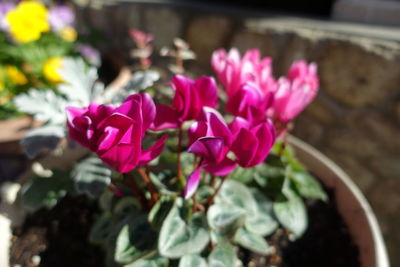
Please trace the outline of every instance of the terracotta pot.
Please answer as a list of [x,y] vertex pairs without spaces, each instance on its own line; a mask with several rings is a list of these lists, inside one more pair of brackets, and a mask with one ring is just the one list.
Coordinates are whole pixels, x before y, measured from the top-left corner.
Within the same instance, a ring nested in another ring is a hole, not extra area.
[[[375,216],[371,208],[360,191],[346,174],[334,163],[318,151],[295,137],[290,137],[289,140],[295,149],[296,154],[300,161],[328,187],[335,191],[337,207],[349,229],[351,235],[354,241],[359,248],[361,264],[362,267],[389,267],[389,263],[386,248]],[[18,207],[17,203],[14,204],[15,197],[11,192],[16,192],[15,185],[7,184],[8,188],[1,192],[6,192],[0,207],[0,236],[4,237],[11,236],[10,225],[21,220],[21,211]],[[1,238],[3,243],[0,243],[0,266],[8,266],[1,264],[6,264],[8,260],[9,243],[7,238]]]
[[336,196],[336,202],[338,209],[349,229],[351,235],[354,241],[359,248],[361,265],[363,267],[389,267],[389,262],[386,249],[380,229],[375,216],[369,204],[361,192],[344,171],[333,162],[321,153],[309,145],[294,137],[290,137],[290,142],[295,148],[296,154],[300,161],[328,187],[334,189]]

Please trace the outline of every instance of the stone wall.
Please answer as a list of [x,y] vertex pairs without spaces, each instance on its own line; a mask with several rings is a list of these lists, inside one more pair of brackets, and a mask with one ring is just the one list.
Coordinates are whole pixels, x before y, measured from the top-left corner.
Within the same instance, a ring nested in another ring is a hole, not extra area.
[[165,45],[170,45],[172,38],[178,36],[187,40],[198,56],[198,62],[190,65],[191,71],[197,74],[211,74],[209,63],[211,52],[217,48],[237,46],[242,51],[249,48],[260,48],[264,56],[273,57],[276,76],[285,73],[293,60],[304,59],[317,62],[319,69],[321,88],[316,100],[296,121],[295,134],[319,149],[340,165],[355,181],[367,197],[376,213],[386,240],[393,266],[400,266],[400,256],[397,252],[400,244],[400,167],[400,30],[393,29],[278,16],[266,16],[262,14],[246,13],[229,10],[209,11],[200,7],[173,7],[158,5],[123,4],[99,9],[88,8],[81,10],[80,19],[103,32],[107,36],[107,40],[101,47],[115,55],[119,54],[127,59],[129,50],[133,45],[126,33],[131,26],[154,33],[156,50]]

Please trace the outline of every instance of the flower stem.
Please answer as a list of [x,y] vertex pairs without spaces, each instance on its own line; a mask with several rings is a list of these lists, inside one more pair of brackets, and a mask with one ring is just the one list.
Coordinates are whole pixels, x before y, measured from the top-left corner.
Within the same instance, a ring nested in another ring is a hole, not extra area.
[[136,181],[133,175],[129,173],[125,173],[124,176],[126,183],[131,189],[134,195],[139,201],[144,209],[149,209],[149,206],[144,195]]
[[223,176],[221,181],[219,185],[214,193],[209,199],[207,205],[208,207],[212,205],[214,201],[214,199],[219,192],[222,186],[226,179],[227,179],[228,175],[224,175],[226,176]]
[[182,141],[182,137],[183,129],[182,131],[182,126],[180,123],[178,131],[178,138],[177,157],[177,177],[179,182],[181,186],[181,188],[184,188],[185,186],[185,182],[182,174],[181,165],[181,159]]
[[143,181],[144,181],[149,191],[151,196],[152,204],[154,204],[158,201],[159,197],[157,191],[157,190],[151,181],[146,172],[144,169],[145,168],[137,168],[137,170],[141,176]]
[[211,177],[210,186],[214,188],[216,179],[216,176],[215,175],[211,175]]

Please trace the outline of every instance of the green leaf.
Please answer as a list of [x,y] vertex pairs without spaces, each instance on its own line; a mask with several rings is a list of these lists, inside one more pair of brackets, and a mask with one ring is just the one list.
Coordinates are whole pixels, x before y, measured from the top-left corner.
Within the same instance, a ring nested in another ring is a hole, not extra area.
[[283,152],[282,161],[290,165],[293,171],[305,171],[305,167],[299,162],[295,156],[293,148],[289,146],[287,146],[284,150]]
[[308,222],[306,210],[305,206],[301,198],[294,192],[288,187],[283,189],[283,194],[274,202],[273,206],[274,212],[279,222],[285,227],[294,233],[295,236],[299,237],[303,234],[307,227]]
[[110,232],[112,225],[112,221],[111,223],[112,218],[112,214],[109,212],[105,212],[96,220],[94,225],[92,227],[90,232],[89,239],[91,242],[100,244],[106,241]]
[[173,199],[166,197],[161,197],[161,199],[154,205],[149,214],[149,221],[155,229],[160,229],[165,219],[169,213],[174,204]]
[[72,177],[75,182],[76,190],[81,193],[85,193],[92,197],[96,197],[100,195],[108,185],[111,181],[112,171],[109,167],[104,166],[100,159],[94,156],[93,157],[89,157],[76,164],[72,172]]
[[46,152],[55,150],[57,148],[61,138],[65,137],[65,129],[64,125],[44,125],[44,126],[30,130],[26,136],[20,143],[25,147],[25,152],[29,158],[34,158],[40,153],[45,151]]
[[267,255],[271,252],[271,248],[270,247],[266,241],[262,236],[252,233],[242,228],[237,231],[234,239],[236,243],[237,243],[241,246],[250,250],[254,252],[259,253],[263,255]]
[[234,248],[229,244],[220,244],[215,247],[211,253],[208,258],[209,264],[210,267],[231,267],[236,266],[237,257]]
[[150,258],[144,259],[140,259],[132,263],[123,266],[126,267],[167,267],[169,266],[168,263],[169,262],[167,258],[157,255]]
[[214,194],[215,190],[213,187],[206,185],[200,185],[196,192],[195,196],[198,203],[203,203],[205,202]]
[[273,210],[272,208],[273,204],[271,200],[270,200],[259,191],[257,190],[253,190],[253,195],[256,201],[257,205],[257,212],[255,216],[248,216],[246,219],[246,223],[245,225],[247,230],[255,234],[259,235],[264,236],[268,235],[272,233],[277,229],[278,225],[277,221],[273,218]]
[[248,216],[254,216],[257,212],[257,204],[250,190],[246,186],[239,182],[231,180],[227,180],[223,184],[219,193],[216,198],[215,203],[221,203],[230,204],[238,207],[243,209],[247,212]]
[[58,200],[65,196],[68,192],[73,192],[73,185],[72,181],[69,177],[68,173],[63,172],[59,171],[54,171],[53,176],[48,178],[34,178],[30,180],[23,186],[22,191],[22,198],[23,204],[29,211],[34,211],[42,207],[51,208],[57,204]]
[[119,199],[115,206],[113,210],[113,214],[118,217],[121,218],[125,218],[129,216],[138,214],[141,208],[141,206],[139,202],[136,198],[127,196],[124,197]]
[[127,224],[123,226],[117,237],[114,259],[119,263],[128,263],[143,257],[154,251],[156,243],[157,235],[151,228],[147,220],[147,216],[144,215],[136,218]]
[[57,90],[61,93],[65,95],[70,105],[81,106],[86,106],[90,104],[98,95],[104,91],[104,86],[100,83],[96,82],[98,78],[97,69],[93,67],[87,67],[84,62],[81,58],[65,58],[62,63],[63,67],[59,69],[60,75],[65,82],[57,86]]
[[188,254],[193,254],[201,252],[209,242],[209,236],[205,221],[204,215],[200,213],[195,213],[189,221],[190,222],[185,222],[185,221],[180,213],[181,204],[180,206],[181,198],[175,202],[174,206],[170,211],[161,228],[158,244],[159,251],[161,255],[171,258],[178,258]]
[[28,93],[19,95],[14,98],[14,102],[18,110],[30,114],[32,114],[37,121],[47,122],[53,125],[64,125],[66,120],[65,107],[69,104],[62,96],[56,95],[53,91],[49,90],[44,91],[36,89],[30,89]]
[[233,205],[229,204],[213,204],[209,209],[207,213],[208,223],[213,230],[220,235],[227,236],[233,236],[237,229],[239,229],[244,223],[246,211]]
[[327,201],[328,198],[326,194],[319,183],[311,174],[304,172],[293,172],[290,176],[290,177],[294,184],[297,190],[301,195],[302,196],[306,198],[319,199],[325,201]]
[[250,182],[253,180],[255,172],[255,169],[253,168],[248,168],[236,167],[234,171],[230,174],[230,179],[232,179],[245,184]]
[[198,255],[194,254],[190,254],[188,255],[184,255],[179,262],[179,267],[208,267],[208,265],[205,259]]

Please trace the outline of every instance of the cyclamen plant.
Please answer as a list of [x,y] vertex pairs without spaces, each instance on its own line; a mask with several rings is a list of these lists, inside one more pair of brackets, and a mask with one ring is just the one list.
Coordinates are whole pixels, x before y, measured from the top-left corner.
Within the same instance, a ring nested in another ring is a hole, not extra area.
[[[175,73],[168,87],[156,82],[161,76],[151,67],[152,36],[133,29],[130,34],[137,47],[131,55],[139,59],[139,70],[133,73],[132,78],[124,88],[105,87],[98,82],[95,68],[86,68],[82,60],[65,59],[60,73],[65,83],[57,86],[58,95],[31,89],[28,95],[17,96],[16,105],[46,123],[32,131],[24,141],[29,155],[34,158],[45,150],[55,150],[54,140],[65,139],[65,126],[70,138],[94,153],[78,161],[66,178],[61,171],[53,171],[54,179],[35,178],[22,189],[23,202],[33,210],[43,206],[51,207],[67,192],[86,193],[99,202],[102,212],[91,231],[89,240],[103,246],[107,254],[108,266],[138,267],[143,266],[224,266],[228,267],[247,265],[238,255],[252,253],[268,256],[277,253],[269,239],[278,229],[291,240],[301,237],[307,227],[307,215],[303,198],[327,200],[327,196],[316,179],[296,160],[287,138],[293,120],[316,96],[318,89],[318,78],[315,64],[297,61],[292,64],[286,76],[276,80],[272,73],[272,62],[270,58],[262,58],[258,49],[248,50],[242,57],[236,49],[214,51],[211,64],[216,73],[221,89],[213,77],[204,76],[193,79],[184,75],[183,60],[196,58],[184,40],[175,39],[176,50],[163,49],[162,54],[176,58],[176,66],[169,69]],[[65,106],[67,115],[62,111]]]
[[[273,76],[270,57],[261,59],[259,51],[255,49],[247,51],[242,58],[236,48],[227,52],[221,48],[212,55],[212,65],[227,96],[227,103],[219,102],[217,82],[211,77],[204,76],[194,80],[183,75],[175,75],[170,84],[175,93],[170,104],[156,104],[154,100],[161,92],[153,91],[153,98],[145,91],[128,96],[120,106],[93,103],[86,107],[67,107],[69,137],[96,154],[106,166],[113,168],[118,174],[113,177],[108,187],[111,191],[103,194],[101,201],[104,212],[92,230],[91,240],[104,245],[110,254],[110,262],[132,267],[143,266],[234,266],[243,264],[237,256],[239,249],[246,249],[262,255],[270,255],[274,250],[268,243],[268,237],[279,227],[285,227],[291,240],[300,237],[306,229],[307,219],[302,197],[326,200],[326,196],[318,183],[294,157],[286,141],[286,136],[291,122],[316,96],[318,89],[318,80],[315,64],[297,61],[292,64],[287,75],[276,80]],[[147,39],[143,45],[151,40],[132,30],[133,39]],[[145,68],[149,68],[150,61],[141,56],[141,63]],[[224,115],[217,111],[217,106],[228,112]]]

